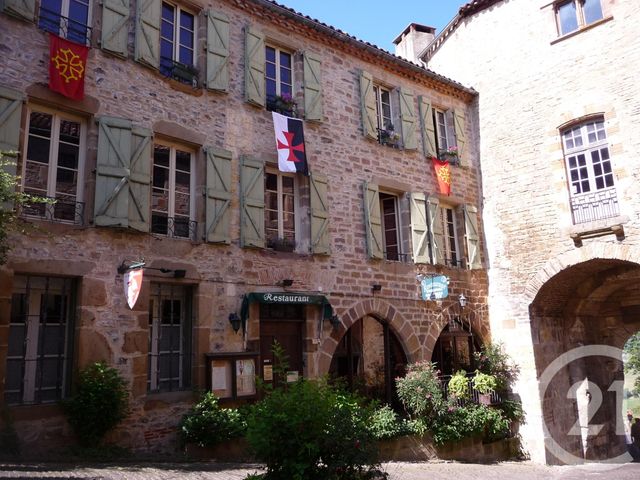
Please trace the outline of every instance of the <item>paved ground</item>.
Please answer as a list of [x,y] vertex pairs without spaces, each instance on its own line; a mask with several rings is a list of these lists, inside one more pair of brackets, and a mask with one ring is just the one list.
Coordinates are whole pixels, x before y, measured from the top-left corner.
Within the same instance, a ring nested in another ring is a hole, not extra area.
[[[579,480],[583,479],[594,480],[612,479],[619,480],[640,480],[640,463],[619,465],[588,464],[590,465],[553,467],[537,465],[526,462],[508,462],[490,465],[469,464],[449,462],[409,463],[401,462],[383,463],[384,470],[389,473],[391,480],[459,480],[463,479],[510,480]],[[66,464],[0,464],[0,478],[24,479],[73,480],[200,480],[242,480],[247,475],[261,470],[259,465],[245,465],[241,466],[209,463],[133,464],[119,466],[111,465],[97,465],[77,466]]]

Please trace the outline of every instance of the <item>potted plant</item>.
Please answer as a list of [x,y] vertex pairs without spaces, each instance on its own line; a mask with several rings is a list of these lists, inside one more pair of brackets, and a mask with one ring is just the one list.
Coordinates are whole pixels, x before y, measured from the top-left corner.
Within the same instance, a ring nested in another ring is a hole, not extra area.
[[452,164],[458,165],[459,161],[459,154],[457,146],[452,146],[440,151],[439,159],[443,161],[447,161]]
[[287,93],[283,93],[282,95],[276,95],[268,99],[268,109],[289,117],[297,118],[297,104],[291,95]]
[[469,396],[470,392],[468,379],[464,370],[460,370],[451,377],[448,383],[448,391],[450,396],[460,400],[467,399]]
[[484,405],[489,405],[491,402],[491,393],[493,393],[497,387],[498,384],[497,379],[494,375],[482,373],[477,369],[475,375],[472,380],[473,387],[479,394],[479,402]]
[[392,123],[387,123],[384,129],[379,129],[379,133],[380,143],[384,145],[392,146],[393,147],[397,147],[400,139],[400,135],[394,131],[394,127]]

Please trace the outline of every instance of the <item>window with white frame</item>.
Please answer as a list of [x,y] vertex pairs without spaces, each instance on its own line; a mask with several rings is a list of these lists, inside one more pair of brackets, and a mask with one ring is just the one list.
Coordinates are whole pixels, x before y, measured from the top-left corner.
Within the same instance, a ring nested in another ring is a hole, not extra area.
[[39,108],[33,107],[29,110],[25,151],[22,169],[22,186],[24,193],[57,199],[54,204],[35,204],[25,207],[24,213],[57,221],[81,223],[83,214],[82,182],[84,165],[86,126],[83,120],[70,115]]
[[565,162],[570,190],[572,211],[575,224],[619,215],[618,205],[613,172],[603,118],[596,118],[574,125],[563,130],[562,134]]
[[439,154],[449,151],[451,148],[456,146],[453,112],[450,110],[443,110],[434,108],[433,111],[434,122],[436,133],[436,147]]
[[[160,40],[160,72],[165,75],[170,76],[176,76],[176,62],[187,67],[193,67],[195,64],[195,43],[196,21],[195,16],[181,7],[164,1],[162,5]],[[183,75],[190,73],[186,72]]]
[[291,102],[293,97],[293,57],[291,53],[276,47],[266,45],[265,50],[265,81],[267,105],[267,110],[274,110],[276,107],[276,97],[281,97],[285,100],[289,99]]
[[399,204],[399,200],[398,196],[390,193],[380,192],[379,195],[382,220],[383,240],[384,255],[386,260],[395,261],[400,261],[403,259],[402,248],[402,242],[400,226]]
[[601,0],[569,0],[558,2],[555,6],[558,31],[559,35],[564,35],[572,32],[589,25],[603,18],[603,13],[601,4]]
[[453,207],[441,204],[439,209],[440,215],[439,221],[441,222],[443,235],[443,245],[442,245],[445,262],[445,264],[453,267],[460,266],[461,262],[458,240],[458,228],[456,212]]
[[90,26],[91,2],[88,0],[42,0],[40,4],[39,23],[39,27],[45,30],[53,33],[61,37],[84,45],[89,43],[91,27]]
[[268,247],[285,250],[294,250],[296,245],[296,217],[298,193],[298,187],[295,174],[284,173],[276,171],[265,171],[265,232]]
[[394,129],[392,113],[391,99],[391,95],[389,90],[379,85],[374,85],[373,87],[376,103],[377,129],[380,134],[381,142],[385,136],[394,135]]
[[194,220],[194,194],[193,196],[195,178],[194,173],[194,153],[182,147],[168,143],[155,143],[154,150],[152,175],[153,183],[152,189],[151,232],[174,237],[195,239],[196,224]]
[[191,387],[192,326],[192,315],[191,292],[188,286],[152,283],[151,290],[149,312],[149,349],[148,390],[154,392],[161,392],[183,390]]
[[67,395],[72,353],[74,299],[73,280],[68,278],[15,275],[13,282],[13,291],[11,299],[11,308],[4,394],[4,400],[8,405],[58,402]]

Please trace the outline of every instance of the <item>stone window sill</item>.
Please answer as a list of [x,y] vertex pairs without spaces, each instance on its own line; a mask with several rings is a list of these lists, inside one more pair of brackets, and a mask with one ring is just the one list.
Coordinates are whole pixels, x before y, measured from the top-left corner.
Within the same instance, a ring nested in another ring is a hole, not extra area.
[[613,20],[613,16],[609,16],[604,18],[587,25],[581,27],[571,32],[561,36],[554,40],[549,43],[552,45],[559,43],[565,40],[573,37],[581,33]]
[[611,234],[615,235],[618,241],[622,241],[625,237],[623,225],[629,222],[629,217],[625,216],[617,216],[609,218],[576,225],[569,228],[567,232],[574,242],[576,247],[582,247],[582,240],[586,239],[595,238]]

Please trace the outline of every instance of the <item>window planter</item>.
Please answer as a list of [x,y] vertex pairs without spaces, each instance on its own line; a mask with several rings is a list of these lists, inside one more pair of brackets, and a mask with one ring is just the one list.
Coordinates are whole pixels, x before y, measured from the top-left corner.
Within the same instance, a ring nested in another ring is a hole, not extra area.
[[444,153],[439,155],[439,159],[442,161],[446,161],[450,163],[448,164],[455,165],[459,165],[459,159],[458,155],[449,153]]
[[276,238],[267,240],[267,247],[272,249],[276,251],[287,252],[293,252],[295,249],[295,242],[292,241],[286,238]]
[[185,84],[192,85],[194,88],[197,87],[198,81],[198,70],[193,66],[191,66],[177,62],[175,62],[171,70],[170,77],[180,82]]

